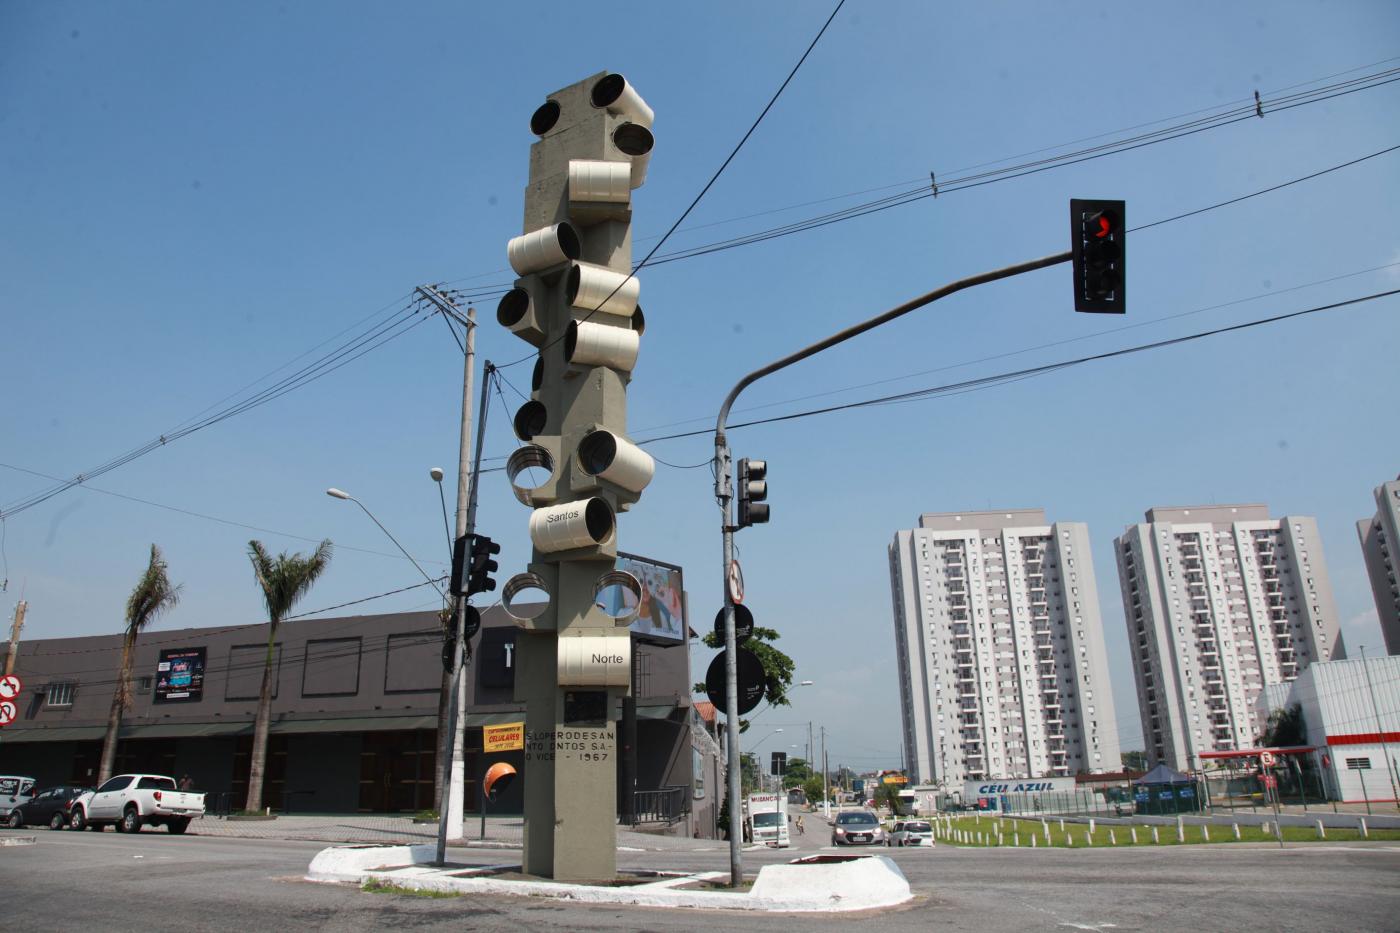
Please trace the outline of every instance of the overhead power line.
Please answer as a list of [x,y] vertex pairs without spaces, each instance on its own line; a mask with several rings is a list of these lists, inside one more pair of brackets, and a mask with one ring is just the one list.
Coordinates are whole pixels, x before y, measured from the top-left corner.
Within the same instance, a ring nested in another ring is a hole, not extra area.
[[[902,190],[885,196],[796,221],[651,257],[647,264],[653,267],[747,246],[848,221],[928,199],[1122,153],[1255,119],[1262,113],[1273,114],[1400,82],[1400,68],[1389,68],[1349,80],[1291,94],[1283,94],[1262,100],[1259,109],[1251,98],[1245,103],[1146,133],[1119,136],[1101,144],[986,171],[951,176],[935,182],[909,182],[866,191],[898,187]],[[466,289],[464,293],[477,301],[502,295],[512,286],[503,282]],[[998,160],[982,165],[994,165],[1007,160]]]

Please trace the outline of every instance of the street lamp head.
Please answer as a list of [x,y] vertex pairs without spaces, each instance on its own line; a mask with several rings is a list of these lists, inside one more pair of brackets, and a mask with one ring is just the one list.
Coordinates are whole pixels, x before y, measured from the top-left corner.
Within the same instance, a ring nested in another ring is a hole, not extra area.
[[440,467],[432,467],[430,470],[430,475],[434,482],[441,483],[444,477],[444,470]]
[[814,685],[814,680],[804,680],[799,682],[799,686],[810,686]]
[[352,498],[349,494],[339,489],[333,487],[326,490],[327,495],[336,498],[344,500],[348,500]]

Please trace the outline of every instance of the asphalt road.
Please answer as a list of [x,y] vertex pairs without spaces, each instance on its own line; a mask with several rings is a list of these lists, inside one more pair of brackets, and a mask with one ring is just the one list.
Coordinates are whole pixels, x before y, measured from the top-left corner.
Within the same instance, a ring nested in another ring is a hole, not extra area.
[[[1400,921],[1400,846],[1311,846],[1294,848],[1227,846],[1127,850],[881,849],[902,867],[919,899],[903,909],[853,916],[769,915],[590,907],[532,898],[431,898],[363,893],[353,886],[310,884],[300,879],[320,843],[175,836],[156,830],[135,835],[37,831],[36,846],[0,848],[0,915],[9,929],[26,931],[301,930],[378,930],[394,927],[488,930],[628,930],[691,931],[705,923],[743,930],[838,929],[853,924],[880,930],[1161,930],[1165,929],[1396,930]],[[620,867],[727,870],[729,855],[723,843],[705,843],[688,852],[619,852]],[[817,823],[788,851],[745,852],[746,869],[820,850],[829,843],[829,830]],[[469,864],[519,864],[513,850],[452,850],[453,860]]]

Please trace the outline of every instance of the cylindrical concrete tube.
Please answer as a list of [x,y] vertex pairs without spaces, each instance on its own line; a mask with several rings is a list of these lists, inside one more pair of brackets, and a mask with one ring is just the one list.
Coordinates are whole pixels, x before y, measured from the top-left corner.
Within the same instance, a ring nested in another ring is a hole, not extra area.
[[503,296],[498,304],[497,318],[500,325],[508,328],[513,326],[521,320],[529,313],[531,306],[531,298],[529,292],[523,288],[517,287],[512,289]]
[[535,135],[542,136],[549,132],[556,124],[561,114],[561,108],[557,101],[549,99],[532,114],[530,125],[531,130]]
[[[613,619],[616,626],[627,626],[637,617],[641,607],[643,591],[641,583],[633,574],[619,570],[613,570],[599,577],[594,586],[594,603]],[[631,594],[630,606],[623,600],[624,605],[616,612],[604,600],[604,593],[614,587],[620,587],[627,593]]]
[[544,470],[546,474],[552,475],[554,468],[554,459],[547,449],[538,445],[528,444],[519,448],[508,458],[506,466],[509,481],[516,497],[523,505],[533,505],[531,494],[538,486],[526,486],[515,481],[524,470],[536,468]]
[[605,267],[584,263],[574,263],[569,272],[566,287],[566,297],[572,308],[586,312],[597,312],[629,317],[634,313],[639,298],[640,284],[637,278]]
[[591,322],[572,322],[566,332],[564,350],[566,362],[577,365],[603,366],[623,372],[630,372],[637,361],[640,339],[636,331],[611,325]]
[[569,200],[576,202],[594,202],[627,203],[630,199],[631,162],[618,162],[587,160],[571,160],[569,164]]
[[623,123],[613,131],[613,143],[618,150],[629,157],[631,162],[630,187],[634,189],[642,186],[645,181],[651,152],[654,145],[654,137],[648,128],[635,123]]
[[654,112],[622,74],[610,73],[596,83],[591,90],[590,101],[594,107],[604,108],[613,113],[624,114],[649,128],[654,120]]
[[513,427],[518,438],[523,441],[529,441],[545,430],[548,413],[546,407],[537,400],[531,400],[524,403],[517,411],[513,420]]
[[536,509],[530,517],[529,530],[534,547],[547,553],[603,544],[613,537],[615,526],[613,511],[605,499],[594,497],[586,500],[577,501]]
[[635,493],[641,492],[653,478],[655,463],[653,458],[639,447],[628,440],[606,430],[598,430],[587,435],[578,445],[578,462],[583,471]]
[[508,257],[510,264],[518,275],[526,275],[578,258],[581,254],[580,241],[574,228],[565,221],[512,238],[508,244]]

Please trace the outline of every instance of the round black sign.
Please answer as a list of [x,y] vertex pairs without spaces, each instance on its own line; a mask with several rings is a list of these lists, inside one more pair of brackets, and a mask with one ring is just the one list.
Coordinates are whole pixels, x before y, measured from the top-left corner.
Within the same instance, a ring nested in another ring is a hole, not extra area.
[[[757,656],[747,649],[739,647],[736,654],[737,666],[738,714],[743,715],[753,710],[762,699],[765,691],[765,683],[763,667]],[[726,652],[721,651],[712,661],[707,671],[705,680],[707,696],[719,712],[727,713],[725,692]]]
[[[741,645],[751,637],[754,624],[754,619],[752,613],[745,605],[734,605],[734,617],[736,645]],[[722,607],[716,617],[714,630],[722,646],[725,637],[724,624],[725,611]]]

